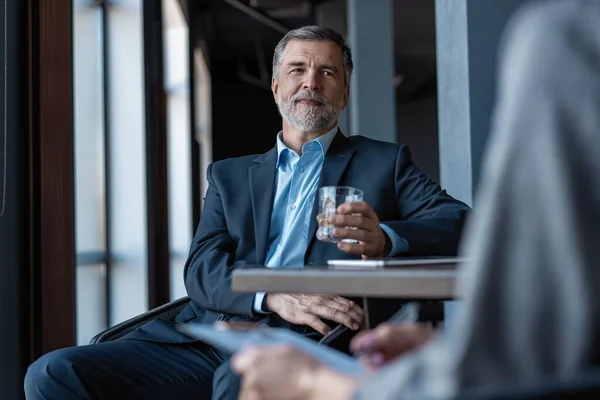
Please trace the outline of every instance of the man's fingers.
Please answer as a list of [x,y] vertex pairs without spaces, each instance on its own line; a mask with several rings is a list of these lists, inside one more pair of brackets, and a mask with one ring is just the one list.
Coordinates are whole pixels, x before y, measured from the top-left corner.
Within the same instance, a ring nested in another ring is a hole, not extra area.
[[337,214],[329,217],[328,221],[336,227],[350,227],[362,229],[368,231],[375,231],[378,226],[379,226],[377,222],[361,214],[343,215]]
[[363,201],[361,202],[348,202],[343,204],[338,207],[337,212],[340,214],[353,214],[358,213],[363,214],[367,217],[371,219],[377,218],[376,214],[369,204]]
[[360,324],[364,323],[364,312],[362,308],[358,305],[352,301],[346,298],[339,296],[332,296],[329,298],[330,302],[323,305],[326,305],[335,308],[341,311],[346,314],[349,314],[352,319],[356,322]]
[[331,305],[342,311],[349,314],[357,322],[362,323],[364,319],[364,312],[362,308],[350,300],[344,298],[336,295],[333,299],[334,303],[338,303]]
[[318,332],[325,336],[326,335],[331,331],[331,328],[321,320],[315,315],[310,314],[306,314],[305,321],[304,319],[304,324],[310,326]]
[[352,243],[338,242],[338,248],[343,251],[350,254],[356,255],[360,255],[367,254],[367,246],[362,242],[356,243]]
[[350,315],[332,307],[326,306],[318,306],[313,309],[314,314],[321,317],[344,325],[351,329],[355,330],[360,327],[360,323],[351,318]]
[[362,308],[352,301],[346,298],[340,296],[334,295],[317,295],[318,297],[317,302],[314,304],[317,306],[328,306],[333,307],[345,313],[349,313],[353,316],[357,316],[357,322],[362,322],[363,316],[363,312]]
[[351,239],[368,242],[370,237],[373,237],[372,232],[362,229],[353,229],[349,228],[335,227],[333,233],[336,238],[345,239]]
[[333,296],[330,296],[330,299],[334,301],[350,308],[355,307],[355,306],[358,307],[353,301],[344,297],[335,295],[331,295]]
[[[359,325],[363,323],[364,317],[364,313],[361,307],[360,307],[352,301],[343,297],[334,295],[332,296],[322,295],[319,300],[319,302],[315,307],[321,306],[330,307],[340,311],[344,314],[348,315],[353,321],[359,324]],[[325,318],[331,319],[329,316]],[[327,312],[332,312],[330,311],[324,311]]]

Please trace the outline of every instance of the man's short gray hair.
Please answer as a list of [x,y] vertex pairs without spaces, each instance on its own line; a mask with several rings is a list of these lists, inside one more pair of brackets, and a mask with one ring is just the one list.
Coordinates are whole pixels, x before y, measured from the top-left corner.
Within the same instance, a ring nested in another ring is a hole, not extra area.
[[283,61],[284,51],[288,43],[293,40],[308,41],[332,41],[340,47],[342,54],[342,59],[345,75],[345,83],[349,84],[353,69],[353,65],[351,51],[349,47],[346,43],[343,35],[331,28],[316,26],[312,25],[303,27],[289,31],[279,42],[275,48],[273,60],[273,78],[278,79],[280,67]]

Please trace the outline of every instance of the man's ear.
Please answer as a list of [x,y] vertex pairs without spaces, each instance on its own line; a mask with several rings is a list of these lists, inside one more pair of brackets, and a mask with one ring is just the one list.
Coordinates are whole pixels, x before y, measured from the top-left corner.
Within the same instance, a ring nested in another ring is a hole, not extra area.
[[346,107],[349,99],[350,93],[350,85],[347,85],[344,91],[341,110],[344,110]]
[[275,102],[277,102],[277,98],[279,86],[278,82],[279,81],[274,78],[272,78],[271,88]]

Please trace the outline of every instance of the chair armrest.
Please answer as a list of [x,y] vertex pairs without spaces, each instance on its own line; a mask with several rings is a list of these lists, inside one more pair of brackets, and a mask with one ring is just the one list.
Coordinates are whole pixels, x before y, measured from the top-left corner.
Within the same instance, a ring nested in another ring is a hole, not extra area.
[[115,340],[122,337],[143,325],[157,318],[170,319],[174,319],[175,317],[190,301],[189,297],[186,296],[160,306],[116,325],[98,334],[91,339],[90,344],[96,344]]

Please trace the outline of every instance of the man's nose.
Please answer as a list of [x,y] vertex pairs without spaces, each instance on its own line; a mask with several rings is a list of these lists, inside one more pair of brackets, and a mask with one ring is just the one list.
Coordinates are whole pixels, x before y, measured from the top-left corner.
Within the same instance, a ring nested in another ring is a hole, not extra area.
[[305,75],[305,77],[303,87],[306,90],[314,91],[318,91],[322,88],[321,87],[317,74],[314,72],[310,72]]

